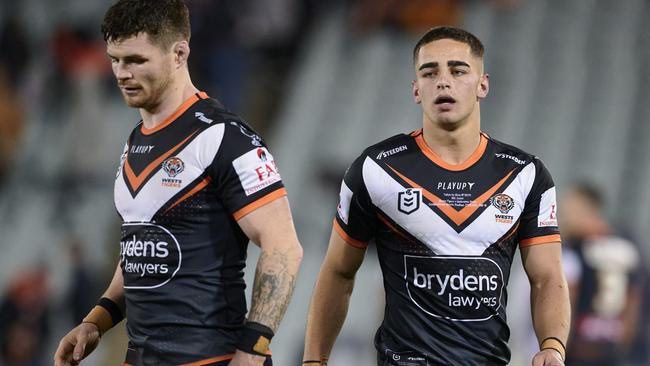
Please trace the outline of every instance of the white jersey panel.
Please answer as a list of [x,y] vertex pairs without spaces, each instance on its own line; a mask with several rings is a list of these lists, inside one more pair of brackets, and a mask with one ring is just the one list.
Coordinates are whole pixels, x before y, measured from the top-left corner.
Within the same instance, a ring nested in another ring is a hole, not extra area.
[[518,220],[523,210],[526,199],[532,188],[535,177],[535,167],[532,163],[525,167],[506,188],[501,194],[509,196],[514,202],[514,206],[504,213],[489,201],[485,203],[490,205],[460,233],[455,230],[445,221],[422,202],[416,210],[406,213],[399,210],[399,194],[409,189],[394,179],[368,156],[363,163],[363,180],[373,204],[388,216],[403,229],[423,243],[438,255],[466,255],[477,256],[482,254],[485,250],[508,232]]
[[182,150],[174,156],[182,161],[184,165],[182,171],[172,177],[163,169],[158,170],[144,185],[133,198],[122,177],[118,174],[114,190],[116,207],[124,222],[150,222],[154,215],[177,194],[201,176],[212,163],[222,143],[224,132],[224,124],[218,124],[203,131]]

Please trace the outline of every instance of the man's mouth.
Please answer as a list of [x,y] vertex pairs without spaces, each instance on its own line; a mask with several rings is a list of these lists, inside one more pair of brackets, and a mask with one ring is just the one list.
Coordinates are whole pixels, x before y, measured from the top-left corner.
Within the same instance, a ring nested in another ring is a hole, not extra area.
[[443,95],[441,95],[436,98],[434,102],[436,105],[453,104],[456,102],[455,99],[449,96]]
[[120,88],[124,93],[129,94],[134,94],[138,92],[141,88],[136,86],[129,86],[124,85],[120,86]]

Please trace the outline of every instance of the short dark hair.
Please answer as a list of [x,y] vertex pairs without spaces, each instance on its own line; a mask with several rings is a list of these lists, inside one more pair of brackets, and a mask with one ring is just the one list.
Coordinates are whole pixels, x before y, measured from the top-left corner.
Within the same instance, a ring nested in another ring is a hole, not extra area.
[[469,32],[459,28],[448,26],[438,26],[430,29],[422,36],[415,46],[413,52],[413,59],[414,63],[417,63],[420,48],[427,44],[437,40],[446,39],[450,39],[467,44],[470,48],[472,54],[477,57],[483,58],[484,52],[484,47],[481,41],[476,36]]
[[121,41],[144,32],[150,37],[151,42],[164,48],[170,47],[173,42],[181,40],[189,41],[191,34],[190,28],[189,11],[185,3],[181,0],[120,0],[109,8],[104,17],[101,27],[104,40],[108,42]]

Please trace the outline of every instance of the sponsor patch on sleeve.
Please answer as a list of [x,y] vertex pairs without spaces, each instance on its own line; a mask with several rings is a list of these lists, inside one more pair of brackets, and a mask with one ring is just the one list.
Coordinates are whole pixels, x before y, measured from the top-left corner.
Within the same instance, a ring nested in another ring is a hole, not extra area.
[[557,217],[556,191],[555,187],[550,188],[542,194],[540,201],[538,219],[538,227],[554,227],[558,226]]
[[271,153],[264,147],[259,147],[248,152],[233,160],[232,164],[239,178],[245,193],[248,196],[257,192],[281,180],[277,166]]
[[338,214],[339,216],[346,225],[348,224],[349,213],[351,200],[353,195],[353,193],[345,183],[344,180],[341,185],[340,195],[340,199],[339,204],[337,208]]

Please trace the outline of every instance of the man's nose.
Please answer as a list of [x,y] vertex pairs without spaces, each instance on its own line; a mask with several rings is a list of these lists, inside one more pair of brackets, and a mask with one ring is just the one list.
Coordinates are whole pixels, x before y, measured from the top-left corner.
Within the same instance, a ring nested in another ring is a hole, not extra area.
[[114,67],[114,73],[117,79],[119,80],[123,80],[128,79],[132,77],[132,75],[122,63],[117,63]]
[[450,83],[447,77],[443,75],[441,75],[438,79],[436,83],[436,88],[440,90],[449,89],[450,87]]

